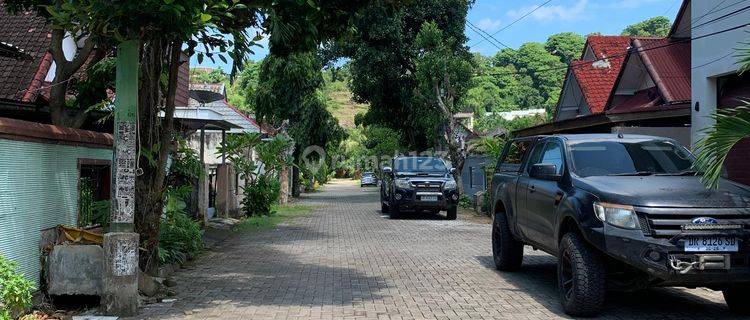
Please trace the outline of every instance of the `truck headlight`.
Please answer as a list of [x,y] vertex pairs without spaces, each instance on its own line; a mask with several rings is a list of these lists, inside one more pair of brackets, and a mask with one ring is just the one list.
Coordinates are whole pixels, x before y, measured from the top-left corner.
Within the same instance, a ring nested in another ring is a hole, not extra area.
[[405,189],[410,189],[411,187],[411,185],[408,179],[397,179],[393,182],[395,182],[395,186],[398,188]]
[[638,219],[632,206],[615,204],[600,202],[594,202],[594,212],[598,219],[604,222],[617,227],[628,229],[639,229]]
[[444,183],[443,188],[447,190],[451,190],[456,189],[457,185],[455,180],[449,180]]

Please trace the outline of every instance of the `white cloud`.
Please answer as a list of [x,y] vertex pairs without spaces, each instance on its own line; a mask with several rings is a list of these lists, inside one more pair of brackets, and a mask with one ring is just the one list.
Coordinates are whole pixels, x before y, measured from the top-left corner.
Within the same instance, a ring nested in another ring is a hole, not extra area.
[[479,28],[487,32],[492,32],[500,29],[502,23],[500,20],[496,20],[489,18],[484,18],[475,23]]
[[[539,8],[529,15],[529,17],[539,21],[552,21],[556,20],[567,21],[571,21],[584,20],[586,11],[588,4],[588,0],[580,0],[571,6],[560,5],[546,6]],[[513,19],[517,19],[538,7],[539,6],[529,6],[518,9],[508,11],[507,15]]]

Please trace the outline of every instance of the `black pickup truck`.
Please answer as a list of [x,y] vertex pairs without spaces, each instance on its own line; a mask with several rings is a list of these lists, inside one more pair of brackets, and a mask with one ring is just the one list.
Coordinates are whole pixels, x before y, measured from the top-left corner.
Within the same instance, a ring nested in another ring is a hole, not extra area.
[[459,194],[456,182],[452,176],[455,172],[454,168],[449,169],[444,160],[436,157],[423,157],[406,156],[393,158],[391,165],[383,168],[383,178],[381,184],[381,213],[389,213],[391,218],[396,218],[406,211],[418,212],[425,211],[436,213],[442,210],[446,210],[448,219],[453,220],[457,219],[457,207]]
[[540,136],[512,140],[506,145],[492,178],[492,198],[493,210],[492,245],[494,261],[498,270],[515,271],[522,266],[523,246],[528,245],[556,256],[558,285],[563,307],[568,314],[578,316],[592,316],[601,312],[606,290],[637,290],[653,286],[707,287],[716,290],[722,290],[728,307],[734,312],[748,314],[750,309],[747,297],[750,292],[750,187],[722,179],[719,189],[707,189],[700,183],[700,173],[692,171],[694,158],[688,150],[671,139],[636,135],[597,134]]

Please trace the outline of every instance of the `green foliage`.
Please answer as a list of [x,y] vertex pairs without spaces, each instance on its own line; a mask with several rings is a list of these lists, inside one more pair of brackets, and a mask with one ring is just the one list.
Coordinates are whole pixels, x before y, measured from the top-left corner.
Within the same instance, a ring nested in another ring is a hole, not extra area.
[[194,68],[190,70],[190,81],[194,83],[201,83],[208,84],[223,83],[228,80],[226,76],[221,69],[214,69],[208,72],[206,72],[201,69],[196,69]]
[[0,255],[0,320],[11,319],[24,315],[32,305],[32,293],[35,289],[32,282],[28,280],[21,274],[17,270],[18,266],[15,262],[7,259]]
[[[235,135],[228,135],[224,145],[219,148],[218,153],[224,152],[229,160],[234,166],[240,176],[245,182],[243,189],[242,209],[246,216],[271,214],[271,206],[280,198],[280,186],[277,175],[283,166],[291,163],[291,159],[287,156],[287,152],[291,147],[291,141],[280,134],[266,141],[261,141],[261,133],[246,133]],[[257,153],[258,161],[254,160],[249,156],[254,149]]]
[[94,201],[94,199],[91,181],[87,178],[81,178],[80,182],[79,201],[79,208],[78,227],[84,227],[98,225],[102,226],[106,228],[109,224],[109,218],[110,200],[106,200]]
[[263,62],[257,62],[249,61],[244,64],[244,68],[242,70],[227,89],[227,98],[229,103],[248,113],[254,112],[255,108],[254,99],[254,93],[258,86],[260,67]]
[[[712,116],[716,123],[714,126],[703,129],[704,137],[696,143],[696,151],[698,155],[694,164],[694,168],[698,171],[704,172],[701,180],[708,188],[717,188],[719,184],[720,179],[725,160],[732,147],[741,140],[750,138],[750,100],[744,100],[742,106],[732,109],[721,110]],[[738,73],[741,75],[750,69],[750,47],[744,47],[739,50],[739,59],[742,63]],[[742,45],[749,45],[743,41]]]
[[414,150],[424,150],[433,146],[435,129],[442,119],[434,110],[423,105],[424,99],[415,100],[416,93],[414,89],[419,87],[416,66],[420,61],[419,56],[422,52],[416,42],[418,32],[426,22],[433,22],[441,32],[444,39],[451,40],[450,44],[443,44],[453,52],[465,51],[464,44],[466,40],[464,28],[470,0],[426,0],[424,1],[409,1],[397,6],[387,6],[374,3],[366,8],[362,14],[355,16],[351,33],[343,37],[341,41],[331,44],[327,49],[349,58],[350,86],[355,101],[370,104],[370,108],[364,116],[359,117],[358,122],[364,126],[375,125],[390,128],[398,132],[401,139],[400,144]]
[[661,16],[657,16],[628,26],[623,30],[622,35],[631,36],[643,36],[664,37],[668,34],[671,27],[671,23],[668,17]]
[[734,145],[741,140],[750,137],[750,101],[745,101],[743,106],[732,109],[722,110],[718,111],[713,117],[716,122],[714,126],[704,129],[705,137],[696,143],[696,149],[698,154],[694,167],[699,171],[703,171],[702,181],[708,188],[716,188],[718,187],[724,163],[728,154]]
[[246,185],[243,189],[243,193],[244,197],[241,202],[243,212],[244,212],[247,217],[258,215],[269,215],[273,214],[272,205],[277,202],[280,196],[280,185],[278,179],[275,179],[266,175],[260,175],[250,186]]
[[562,33],[558,33],[550,36],[545,44],[545,47],[547,51],[559,57],[564,64],[570,64],[571,61],[579,58],[583,50],[586,39],[581,35],[571,32],[564,32]]
[[459,199],[458,206],[464,209],[469,209],[473,208],[473,203],[472,199],[468,196],[464,194],[462,194]]
[[115,90],[115,59],[111,57],[107,57],[90,66],[86,70],[86,76],[83,80],[76,82],[74,86],[75,96],[74,101],[68,101],[72,106],[86,110],[91,109],[100,109],[110,102],[107,95],[107,89]]
[[185,212],[186,205],[183,199],[191,190],[189,186],[176,189],[170,189],[167,193],[165,209],[165,215],[161,224],[157,254],[161,264],[181,264],[194,257],[203,250],[202,235],[200,225],[189,217]]

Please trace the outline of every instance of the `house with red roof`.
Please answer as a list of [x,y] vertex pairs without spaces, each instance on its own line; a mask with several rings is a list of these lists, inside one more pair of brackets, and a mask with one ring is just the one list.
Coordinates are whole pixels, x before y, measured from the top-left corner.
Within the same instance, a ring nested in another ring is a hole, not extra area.
[[581,59],[572,61],[568,69],[563,87],[554,116],[555,121],[564,120],[603,112],[611,90],[617,78],[624,60],[624,56],[630,44],[631,38],[626,36],[604,36],[597,35],[588,37],[583,51]]
[[516,131],[517,136],[562,133],[625,133],[655,135],[673,138],[686,145],[690,145],[691,59],[691,44],[682,37],[685,33],[682,27],[674,27],[672,32],[665,38],[614,36],[589,36],[580,59],[571,62],[552,122]]

